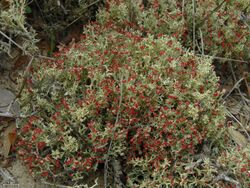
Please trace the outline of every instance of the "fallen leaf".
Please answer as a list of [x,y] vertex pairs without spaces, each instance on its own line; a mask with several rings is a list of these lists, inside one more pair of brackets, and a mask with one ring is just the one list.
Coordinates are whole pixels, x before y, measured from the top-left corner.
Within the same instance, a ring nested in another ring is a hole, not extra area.
[[238,115],[239,111],[240,113],[243,106],[243,104],[239,103],[238,103],[235,105],[230,107],[230,111],[231,113],[236,115],[237,113]]
[[243,134],[242,134],[238,131],[234,129],[231,127],[228,129],[230,135],[231,135],[232,138],[235,142],[236,143],[241,147],[245,147],[246,146],[248,142]]
[[7,128],[5,129],[3,137],[3,154],[5,158],[7,158],[9,154],[11,147],[14,143],[16,139],[16,127],[15,122],[11,122]]
[[29,56],[26,56],[20,55],[15,62],[14,67],[13,65],[12,70],[17,70],[24,66],[28,64],[29,60]]
[[8,137],[9,141],[11,144],[13,146],[16,140],[16,132],[11,132],[13,133],[9,133]]

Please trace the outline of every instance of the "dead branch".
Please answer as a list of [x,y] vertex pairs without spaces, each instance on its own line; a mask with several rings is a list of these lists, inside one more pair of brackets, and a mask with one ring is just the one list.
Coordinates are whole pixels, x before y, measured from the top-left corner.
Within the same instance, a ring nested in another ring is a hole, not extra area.
[[119,120],[119,118],[121,107],[122,102],[123,98],[123,75],[121,76],[120,85],[120,98],[118,107],[118,111],[116,116],[116,120],[114,126],[112,137],[112,139],[111,139],[107,153],[107,157],[105,161],[104,170],[104,187],[107,188],[107,177],[108,169],[109,155],[112,145],[113,141],[116,128],[116,126]]
[[236,188],[241,188],[241,184],[237,181],[233,179],[228,176],[223,172],[224,173],[219,174],[214,180],[214,182],[217,182],[222,180],[223,181],[229,182],[235,184]]

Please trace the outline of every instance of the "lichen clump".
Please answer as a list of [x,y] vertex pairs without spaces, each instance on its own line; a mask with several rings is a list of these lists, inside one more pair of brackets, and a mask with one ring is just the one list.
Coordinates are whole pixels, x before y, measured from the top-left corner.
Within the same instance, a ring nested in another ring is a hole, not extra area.
[[249,15],[249,2],[245,0],[238,1],[224,0],[205,0],[189,1],[169,0],[155,0],[139,1],[132,1],[110,0],[107,3],[106,9],[101,10],[97,16],[98,20],[103,23],[113,22],[120,27],[130,27],[136,30],[155,35],[166,34],[175,38],[186,48],[192,49],[198,54],[202,54],[227,58],[233,58],[247,60],[250,58],[249,53],[250,45],[249,18],[246,16]]
[[[210,59],[197,57],[186,51],[175,39],[165,35],[156,37],[152,35],[145,37],[138,31],[121,30],[110,22],[107,26],[96,23],[86,28],[81,41],[71,48],[66,48],[55,56],[57,60],[35,65],[31,71],[31,76],[28,80],[21,99],[22,113],[27,115],[32,114],[29,118],[23,119],[20,126],[20,138],[18,144],[18,153],[33,175],[56,181],[64,181],[69,180],[80,183],[81,179],[97,170],[99,164],[103,164],[107,158],[122,160],[127,178],[127,187],[138,187],[150,182],[151,186],[170,185],[179,185],[182,180],[182,165],[187,164],[192,156],[200,152],[202,144],[206,142],[217,144],[216,135],[222,128],[224,120],[223,108],[218,102],[220,95],[218,91],[218,80],[212,67]],[[197,173],[189,173],[190,179],[196,178]],[[108,149],[112,142],[111,149]]]

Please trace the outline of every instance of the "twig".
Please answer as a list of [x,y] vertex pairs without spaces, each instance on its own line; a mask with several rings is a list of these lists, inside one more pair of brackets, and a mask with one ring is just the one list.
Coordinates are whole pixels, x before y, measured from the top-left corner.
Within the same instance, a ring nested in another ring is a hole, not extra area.
[[43,58],[41,59],[55,60],[54,58],[49,57],[41,55],[33,55],[26,51],[22,46],[17,43],[4,33],[1,31],[0,32],[1,36],[2,35],[11,42],[24,52],[25,54],[31,56],[32,57]]
[[1,31],[0,32],[1,36],[2,35],[14,44],[20,49],[24,52],[26,53],[28,52],[24,49],[23,48],[22,46],[21,46],[17,43],[4,33]]
[[20,97],[21,94],[24,88],[25,84],[26,78],[28,74],[29,69],[35,57],[47,59],[52,60],[54,60],[54,58],[52,58],[40,55],[33,55],[28,52],[21,46],[17,43],[4,33],[1,30],[0,33],[1,34],[7,39],[15,45],[20,49],[26,54],[32,57],[31,58],[31,59],[26,68],[24,72],[24,76],[22,84],[20,89],[17,95],[16,96],[8,106],[7,111],[7,112],[3,114],[2,112],[0,115],[1,116],[7,117],[11,117],[15,118],[16,116],[10,113],[9,113],[12,106],[18,97]]
[[45,181],[41,183],[43,183],[43,184],[55,187],[62,188],[96,188],[98,185],[98,178],[95,179],[95,184],[90,187],[86,184],[85,185],[81,185],[67,186],[59,184],[50,183]]
[[[229,63],[230,67],[233,77],[234,82],[236,82],[236,77],[235,73],[233,69],[232,63],[230,61]],[[240,87],[236,87],[242,99],[244,104],[247,105],[247,103],[245,101],[240,89],[238,88]]]
[[[47,24],[46,19],[45,21],[45,17],[42,11],[42,9],[37,1],[38,0],[35,0],[35,3],[37,6],[41,15],[41,17],[44,23]],[[44,31],[48,34],[47,30]]]
[[68,14],[67,11],[63,5],[60,1],[61,0],[57,0],[57,5],[62,8],[63,11],[66,16]]
[[0,167],[0,174],[3,180],[1,183],[1,184],[5,183],[9,183],[9,182],[13,183],[17,183],[16,182],[14,178],[10,172],[6,169]]
[[[9,46],[8,51],[8,56],[9,54],[12,58],[11,53],[11,41],[9,39],[8,48]],[[10,35],[11,35],[11,34],[10,33]]]
[[49,185],[54,187],[67,188],[73,188],[70,186],[68,186],[57,184],[46,182],[44,182],[46,181],[42,182],[42,184]]
[[212,10],[210,14],[209,14],[200,22],[196,25],[198,29],[199,28],[200,28],[211,15],[215,12],[220,9],[225,2],[227,2],[227,0],[225,0],[221,2],[217,7]]
[[240,80],[235,83],[233,87],[229,92],[223,99],[225,101],[230,95],[234,89],[238,87],[239,83],[243,81],[244,79],[245,78],[241,78]]
[[235,184],[236,188],[241,188],[241,184],[237,181],[229,177],[224,173],[222,173],[218,175],[214,180],[214,182],[219,182],[217,181],[223,180],[227,182],[229,182]]
[[184,15],[185,13],[185,0],[182,0],[182,16],[183,22],[185,19]]
[[28,76],[28,72],[31,65],[34,59],[34,56],[32,56],[32,57],[24,72],[24,74],[22,84],[20,89],[18,93],[15,97],[8,105],[7,109],[5,113],[0,113],[0,117],[4,117],[17,118],[21,116],[18,114],[10,113],[11,108],[16,101],[18,97],[19,98],[24,88],[27,76]]
[[236,117],[227,109],[226,108],[226,113],[238,123],[242,128],[246,134],[248,138],[248,141],[250,141],[250,136],[247,130],[246,129]]
[[57,59],[53,58],[41,55],[33,55],[33,57],[44,59],[50,60],[54,60],[53,61]]
[[14,118],[19,118],[20,116],[12,114],[13,113],[9,113],[5,112],[7,113],[0,113],[0,117]]
[[189,165],[185,166],[185,170],[190,170],[200,165],[203,161],[203,159],[199,158],[201,159],[199,159],[195,162],[191,162]]
[[248,96],[250,99],[250,87],[248,83],[247,76],[248,78],[248,73],[247,72],[243,72],[244,78],[243,76],[245,84],[247,89]]
[[192,0],[192,4],[193,8],[192,10],[193,24],[193,51],[195,55],[195,46],[196,48],[195,40],[196,26],[196,22],[195,18],[196,20],[195,9],[195,0]]
[[108,167],[109,157],[109,153],[111,149],[114,138],[115,130],[116,130],[116,126],[119,120],[119,118],[121,107],[122,102],[123,98],[123,75],[121,76],[120,85],[120,98],[118,106],[118,110],[116,115],[116,119],[115,121],[113,133],[112,138],[110,142],[109,147],[107,153],[107,157],[105,161],[104,170],[104,188],[107,188],[107,175]]
[[202,53],[202,50],[199,46],[198,40],[194,41],[196,42],[196,47],[198,48],[198,52],[201,53]]
[[202,56],[209,57],[215,59],[227,61],[239,62],[244,63],[250,63],[250,62],[242,60],[227,58],[215,56],[207,55],[203,54],[205,55],[199,54],[195,54],[198,56]]
[[114,170],[115,178],[114,176],[115,187],[117,188],[121,188],[125,187],[125,186],[121,180],[123,175],[122,168],[119,160],[112,160],[112,163],[111,163]]
[[[250,26],[247,22],[247,20],[250,20],[250,16],[246,16],[242,11],[240,18],[240,20],[244,22],[246,26],[250,29]],[[247,6],[246,10],[248,8]]]
[[34,0],[29,1],[31,2],[27,2],[26,6],[27,5],[30,5]]
[[[83,14],[77,18],[67,25],[65,28],[67,28],[76,22],[85,15],[83,15]],[[83,10],[87,9],[92,6],[101,1],[102,0],[96,0],[95,2],[91,3],[84,8]]]
[[9,105],[7,109],[7,113],[9,113],[12,106],[16,101],[18,97],[19,98],[24,88],[27,76],[28,76],[28,72],[31,65],[34,59],[34,57],[33,55],[24,72],[24,74],[22,84],[20,89],[17,95],[16,96]]
[[201,29],[199,28],[201,40],[201,43],[202,55],[204,55],[204,46],[203,35]]
[[18,93],[16,97],[16,98],[20,97],[21,94],[24,88],[25,82],[28,75],[28,73],[34,59],[33,55],[27,66],[24,72],[23,77],[23,81],[21,87],[21,88]]

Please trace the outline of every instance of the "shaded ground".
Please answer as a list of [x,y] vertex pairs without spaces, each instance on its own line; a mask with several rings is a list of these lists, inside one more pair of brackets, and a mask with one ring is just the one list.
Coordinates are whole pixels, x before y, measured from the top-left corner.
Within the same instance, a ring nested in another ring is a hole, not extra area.
[[[63,188],[67,186],[59,185],[54,185],[49,183],[36,181],[30,176],[25,166],[22,165],[20,161],[16,160],[12,162],[10,167],[7,168],[11,175],[13,177],[15,182],[6,182],[5,184],[1,184],[0,182],[0,188],[8,188],[6,187],[13,188],[17,187],[20,188],[50,188],[54,187]],[[95,174],[97,175],[97,177],[93,177],[88,180],[88,182],[86,182],[90,187],[94,185],[95,179],[98,178],[97,183],[98,181],[98,185],[93,187],[94,188],[103,188],[102,173],[97,172],[99,173]]]

